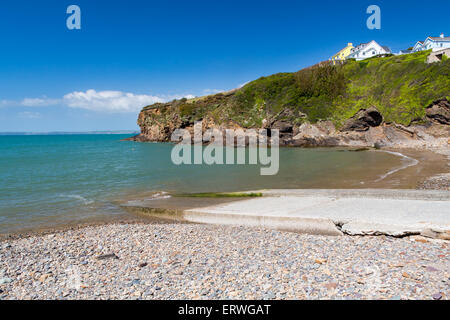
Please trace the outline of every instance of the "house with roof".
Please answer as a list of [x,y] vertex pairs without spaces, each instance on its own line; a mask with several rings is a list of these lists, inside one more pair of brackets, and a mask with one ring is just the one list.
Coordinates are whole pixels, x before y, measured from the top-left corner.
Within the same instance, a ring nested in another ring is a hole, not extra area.
[[337,61],[342,61],[346,59],[352,52],[353,47],[354,48],[352,43],[348,43],[346,47],[341,50],[336,54],[332,56],[333,57],[329,60],[333,61],[333,64],[336,64]]
[[422,50],[423,44],[425,42],[421,41],[417,41],[412,50],[412,52],[417,52]]
[[362,60],[376,56],[391,54],[391,50],[386,46],[382,46],[377,43],[377,42],[373,40],[367,43],[363,43],[352,49],[351,50],[351,54],[347,55],[347,59],[351,59]]
[[413,48],[412,52],[416,52],[420,51],[429,50],[437,51],[442,50],[449,48],[450,48],[450,37],[445,37],[443,33],[438,37],[427,37],[425,41],[421,42],[422,41],[418,41]]

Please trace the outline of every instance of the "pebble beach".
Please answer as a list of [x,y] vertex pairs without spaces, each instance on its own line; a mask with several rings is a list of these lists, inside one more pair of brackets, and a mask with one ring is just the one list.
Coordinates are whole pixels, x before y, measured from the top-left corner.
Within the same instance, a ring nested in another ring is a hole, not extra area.
[[448,242],[418,237],[395,238],[382,236],[376,237],[325,236],[301,234],[244,227],[192,224],[112,223],[0,241],[0,299],[214,299],[415,299],[448,300],[450,267]]

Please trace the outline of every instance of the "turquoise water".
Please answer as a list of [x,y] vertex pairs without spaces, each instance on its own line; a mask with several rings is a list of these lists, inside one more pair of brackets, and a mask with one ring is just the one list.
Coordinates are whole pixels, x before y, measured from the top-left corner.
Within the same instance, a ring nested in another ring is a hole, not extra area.
[[260,176],[259,165],[187,165],[177,166],[172,164],[170,157],[172,145],[160,143],[140,143],[119,141],[127,135],[45,135],[39,136],[0,136],[0,233],[9,232],[19,229],[54,225],[63,222],[74,222],[91,217],[109,216],[124,213],[119,205],[125,201],[145,196],[153,192],[165,191],[174,193],[189,192],[235,191],[268,188],[351,188],[367,186],[394,165],[398,165],[400,160],[393,155],[377,152],[351,152],[334,149],[300,149],[288,148],[280,149],[280,172],[275,176]]

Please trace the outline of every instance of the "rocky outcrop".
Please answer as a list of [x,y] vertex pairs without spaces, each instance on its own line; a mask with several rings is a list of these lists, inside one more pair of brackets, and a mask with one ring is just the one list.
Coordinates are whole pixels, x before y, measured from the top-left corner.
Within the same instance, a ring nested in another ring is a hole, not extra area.
[[450,102],[446,99],[442,99],[440,100],[434,101],[431,105],[426,108],[426,115],[428,118],[438,122],[442,124],[450,125]]
[[138,124],[141,129],[141,134],[136,138],[138,142],[143,140],[152,141],[156,141],[163,142],[170,141],[170,136],[175,129],[184,127],[187,125],[183,123],[176,113],[172,114],[166,114],[167,110],[167,106],[163,105],[154,107],[142,110],[138,118]]
[[293,133],[293,130],[294,126],[292,123],[292,122],[284,120],[278,120],[280,121],[276,121],[271,125],[270,129],[275,129],[279,130],[280,134],[289,134]]
[[346,131],[367,131],[371,127],[377,127],[383,122],[383,118],[380,112],[374,107],[371,108],[359,110],[355,116],[354,116],[345,123],[341,131],[345,132]]
[[[280,136],[280,146],[317,147],[333,147],[337,146],[358,147],[402,147],[413,148],[427,146],[437,147],[450,145],[450,102],[444,98],[436,101],[426,108],[426,118],[407,126],[394,123],[384,123],[382,114],[375,108],[361,109],[352,117],[346,121],[339,131],[331,121],[320,121],[313,124],[306,121],[303,114],[294,114],[292,110],[285,110],[269,119],[263,119],[261,128],[268,129],[267,135],[271,137],[271,130],[278,129]],[[135,141],[151,141],[166,142],[170,141],[173,131],[178,128],[186,129],[192,134],[194,130],[194,118],[184,116],[179,112],[175,112],[172,105],[168,103],[145,108],[140,113],[138,123],[141,128],[141,134],[128,139]],[[225,136],[225,129],[238,129],[247,130],[232,121],[225,123],[217,124],[211,116],[198,116],[195,120],[202,120],[202,131],[204,132],[208,129],[219,129]]]

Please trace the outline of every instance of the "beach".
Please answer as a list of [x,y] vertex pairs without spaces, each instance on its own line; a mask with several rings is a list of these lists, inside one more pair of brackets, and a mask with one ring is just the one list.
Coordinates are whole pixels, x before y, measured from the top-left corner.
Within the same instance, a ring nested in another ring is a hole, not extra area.
[[[189,222],[172,209],[156,210],[134,208],[134,212],[117,220],[100,221],[17,234],[4,235],[0,243],[0,299],[132,299],[200,299],[287,299],[413,299],[446,300],[449,295],[449,256],[448,225],[444,211],[432,208],[448,204],[447,191],[381,190],[269,190],[262,192],[263,198],[212,200],[206,202],[211,206],[192,210],[199,211],[217,210],[211,216],[234,209],[239,211],[237,216],[209,224]],[[340,225],[335,220],[323,221],[327,214],[334,213],[332,207],[316,216],[314,220],[315,230],[301,230],[309,218],[289,222],[291,231],[276,230],[278,226],[266,218],[265,227],[243,222],[242,214],[256,215],[249,208],[260,215],[270,209],[264,202],[276,202],[278,216],[294,204],[303,204],[305,209],[311,206],[305,199],[321,199],[325,194],[334,196],[337,208],[343,206],[336,201],[350,201],[355,208],[351,216],[340,216],[360,223],[369,217],[371,227],[394,228],[395,233],[382,233],[379,229],[352,235],[346,224]],[[369,212],[363,215],[358,206],[381,199],[398,214],[382,211],[379,216]],[[429,228],[418,232],[407,229],[415,219]],[[402,216],[401,208],[395,201],[413,208],[410,217]],[[190,205],[203,203],[194,197]],[[300,226],[300,230],[293,229],[294,225]],[[437,233],[438,228],[447,228]]]
[[0,136],[0,210],[0,234],[13,233],[65,225],[78,224],[93,220],[115,221],[127,213],[121,207],[129,202],[150,199],[154,202],[158,199],[177,194],[209,192],[237,192],[262,189],[363,189],[368,188],[401,189],[415,189],[419,183],[432,176],[448,172],[448,161],[445,155],[426,150],[402,149],[377,150],[373,148],[280,148],[280,170],[276,176],[260,176],[260,165],[174,165],[171,161],[172,143],[143,143],[119,141],[128,135],[86,135],[36,136]]
[[[0,304],[19,301],[60,300],[154,300],[146,311],[184,318],[280,318],[280,311],[301,315],[310,300],[450,300],[450,35],[445,18],[450,10],[450,1],[442,1],[433,6],[417,1],[381,1],[376,5],[330,1],[243,2],[163,1],[79,1],[78,5],[44,0],[31,7],[25,0],[5,2],[0,11],[0,26],[3,32],[0,71]],[[312,302],[315,316],[323,311]],[[343,308],[328,308],[336,316]]]
[[124,223],[88,227],[0,242],[0,299],[395,299],[447,299],[449,293],[449,270],[448,242],[417,237],[397,239],[388,237],[341,237],[309,235],[255,228],[190,224],[128,224]]

